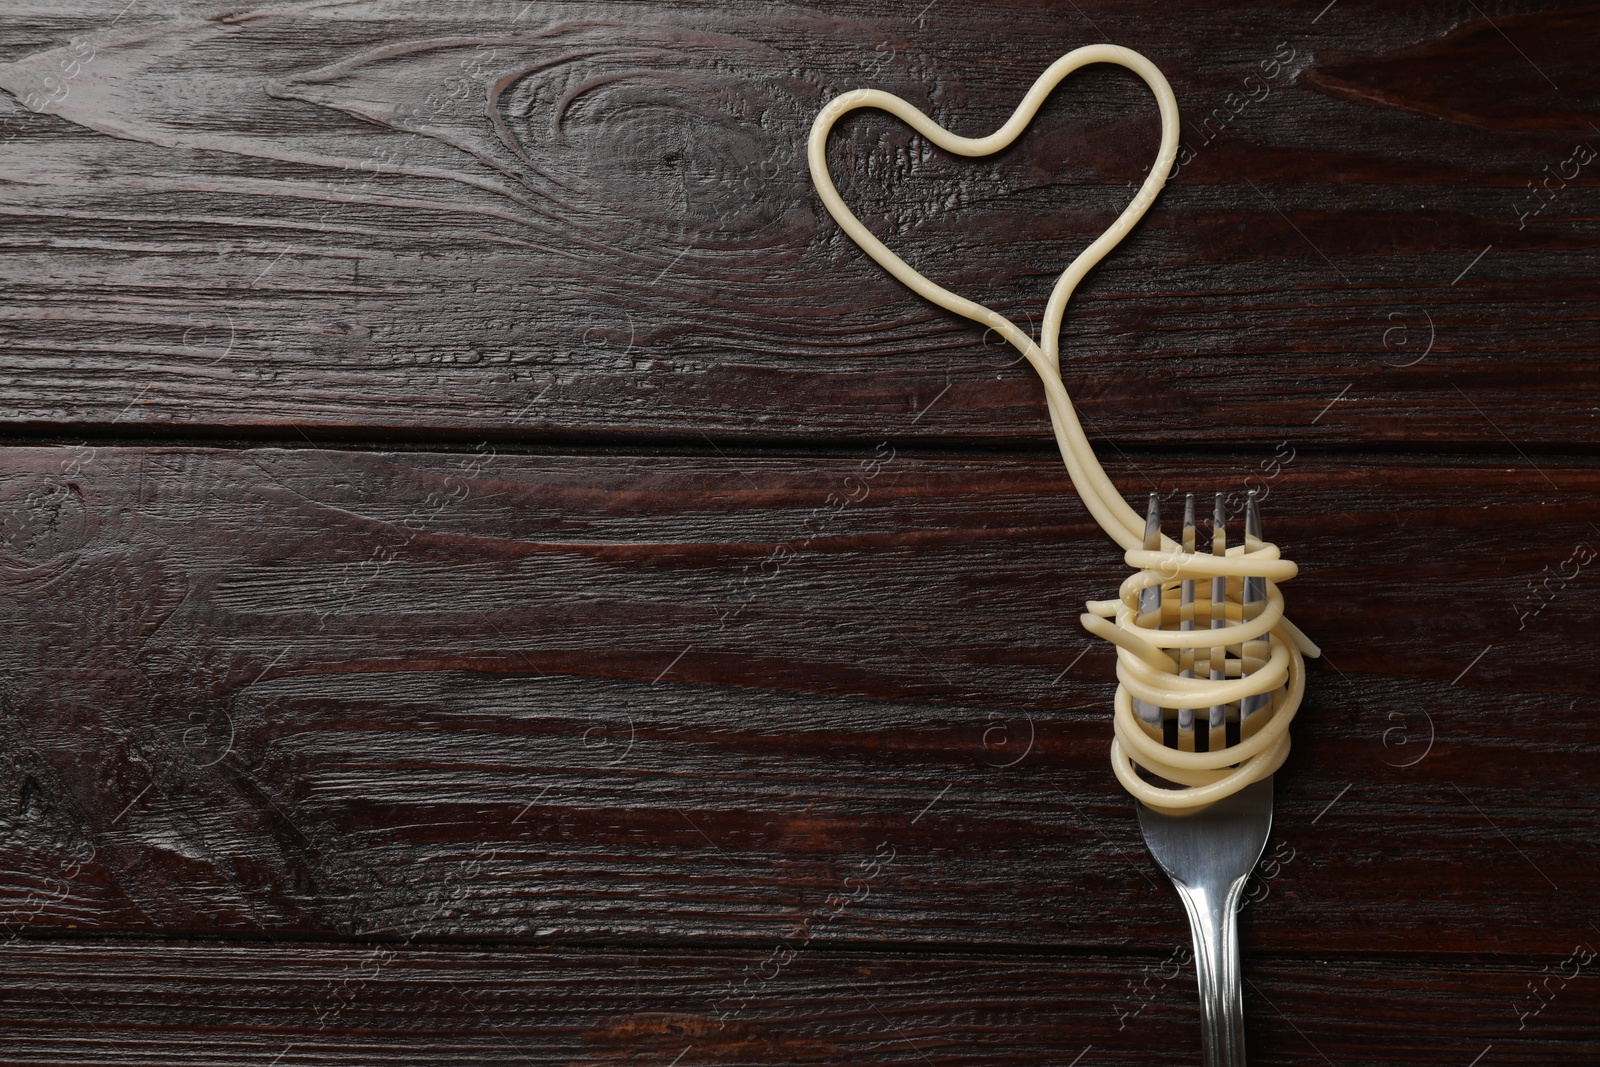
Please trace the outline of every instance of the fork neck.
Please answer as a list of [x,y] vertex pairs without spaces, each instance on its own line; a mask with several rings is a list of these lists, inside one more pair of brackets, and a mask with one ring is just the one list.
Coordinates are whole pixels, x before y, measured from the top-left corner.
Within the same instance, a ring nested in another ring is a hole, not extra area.
[[1188,913],[1193,934],[1195,963],[1201,1009],[1203,1062],[1206,1067],[1246,1067],[1243,1023],[1242,978],[1237,939],[1237,909],[1246,879],[1241,878],[1229,885],[1225,891],[1175,883]]

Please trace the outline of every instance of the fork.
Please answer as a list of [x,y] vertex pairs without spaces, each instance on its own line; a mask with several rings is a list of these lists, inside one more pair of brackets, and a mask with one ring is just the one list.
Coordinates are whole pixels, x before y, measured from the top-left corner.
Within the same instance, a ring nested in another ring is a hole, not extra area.
[[[1169,815],[1135,800],[1142,834],[1154,859],[1173,882],[1186,909],[1192,933],[1202,1021],[1202,1047],[1204,1067],[1245,1067],[1242,982],[1237,936],[1237,912],[1246,881],[1259,860],[1271,829],[1273,790],[1271,775],[1192,815]],[[1139,701],[1134,707],[1141,720],[1162,730],[1165,746],[1199,752],[1236,744],[1247,722],[1270,703],[1270,694],[1244,697],[1235,710],[1231,705],[1213,706],[1203,726],[1188,708],[1172,712]],[[1246,673],[1260,662],[1258,649],[1250,641],[1241,646],[1212,648],[1206,656],[1210,678],[1227,678],[1229,653],[1238,661],[1237,672]],[[1245,577],[1241,602],[1246,620],[1259,613],[1266,598],[1264,580]],[[1219,492],[1214,507],[1212,552],[1219,555],[1226,553],[1226,512]],[[1179,629],[1193,630],[1194,580],[1184,580],[1181,590]],[[1260,541],[1259,512],[1253,491],[1246,502],[1245,539],[1247,548]],[[1159,497],[1152,493],[1147,517],[1146,545],[1160,546]],[[1182,545],[1192,553],[1195,542],[1194,500],[1192,493],[1186,499]],[[1212,591],[1212,628],[1219,627],[1226,596],[1225,578],[1215,578]],[[1160,588],[1140,602],[1141,616],[1160,611]],[[1201,651],[1197,649],[1181,673],[1193,678]]]

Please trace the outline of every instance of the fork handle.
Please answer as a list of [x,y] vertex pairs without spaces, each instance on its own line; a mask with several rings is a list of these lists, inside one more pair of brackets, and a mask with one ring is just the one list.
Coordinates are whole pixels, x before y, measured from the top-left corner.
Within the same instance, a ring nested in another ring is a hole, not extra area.
[[1192,933],[1201,1012],[1203,1062],[1206,1067],[1245,1067],[1241,970],[1237,936],[1237,910],[1246,880],[1241,878],[1230,885],[1222,898],[1204,888],[1175,883],[1189,916]]

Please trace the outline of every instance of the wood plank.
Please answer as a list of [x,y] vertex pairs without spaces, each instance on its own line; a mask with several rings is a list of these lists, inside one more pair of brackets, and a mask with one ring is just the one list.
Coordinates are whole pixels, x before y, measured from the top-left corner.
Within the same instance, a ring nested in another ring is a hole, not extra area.
[[[102,944],[40,946],[15,941],[4,949],[6,1008],[0,1027],[10,1063],[170,1067],[174,1063],[292,1067],[353,1062],[403,1065],[697,1063],[1147,1064],[1200,1062],[1193,974],[1181,947],[1142,955],[1033,958],[864,956],[853,952],[802,951],[778,963],[767,953],[557,952],[401,946]],[[1407,1064],[1469,1063],[1538,1064],[1591,1061],[1600,1050],[1593,1018],[1599,1003],[1592,948],[1546,960],[1444,965],[1416,962],[1246,959],[1247,1036],[1252,1064],[1374,1063]],[[1526,987],[1545,980],[1549,990],[1537,1001]]]
[[[1145,857],[1129,805],[1107,768],[1112,658],[1077,627],[1081,602],[1110,595],[1125,573],[1113,545],[1088,521],[1056,463],[1030,456],[918,454],[889,445],[837,456],[444,453],[65,447],[0,450],[2,796],[1,911],[32,937],[67,931],[493,938],[654,943],[709,937],[771,941],[803,928],[822,941],[1113,948],[1183,939],[1175,898]],[[1286,588],[1291,615],[1325,646],[1279,787],[1276,828],[1245,935],[1256,952],[1461,953],[1560,953],[1593,934],[1593,852],[1600,839],[1592,761],[1600,730],[1588,709],[1588,594],[1600,532],[1600,469],[1295,454],[1265,474],[1257,457],[1205,462],[1146,456],[1111,468],[1120,485],[1266,491],[1269,533],[1306,571]],[[847,924],[820,918],[850,899]]]
[[[804,131],[825,98],[868,83],[892,89],[964,131],[996,125],[1043,67],[1069,46],[1109,38],[1138,45],[1166,69],[1186,110],[1184,165],[1145,224],[1082,288],[1066,327],[1068,378],[1093,433],[1126,442],[1378,442],[1594,449],[1597,208],[1592,114],[1594,21],[1578,4],[1466,19],[1454,5],[1216,10],[1211,4],[1083,3],[1071,11],[1011,0],[886,11],[884,5],[523,3],[285,5],[212,20],[111,0],[16,4],[0,28],[1,152],[0,340],[10,372],[0,390],[5,423],[24,430],[219,432],[232,428],[347,438],[398,431],[512,436],[574,434],[1043,440],[1047,427],[1036,380],[974,327],[918,302],[866,261],[821,212],[802,168]],[[1149,156],[1156,131],[1145,91],[1127,74],[1098,68],[1077,74],[1027,138],[995,162],[953,164],[873,116],[845,123],[833,149],[842,187],[866,220],[941,280],[1021,321],[1037,319],[1051,276],[1109,220]]]

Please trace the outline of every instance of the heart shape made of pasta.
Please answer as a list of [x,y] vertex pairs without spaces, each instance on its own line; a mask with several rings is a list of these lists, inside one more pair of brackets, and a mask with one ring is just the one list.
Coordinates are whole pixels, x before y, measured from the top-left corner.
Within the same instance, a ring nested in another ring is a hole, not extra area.
[[[1179,127],[1177,104],[1169,83],[1155,65],[1135,51],[1114,44],[1084,45],[1061,57],[1041,74],[1003,126],[986,137],[970,138],[951,133],[901,98],[882,90],[863,89],[847,92],[827,103],[814,121],[807,146],[811,176],[825,207],[848,235],[878,263],[915,292],[941,306],[996,331],[1026,357],[1044,382],[1051,417],[1073,484],[1098,523],[1126,550],[1142,546],[1143,520],[1114,489],[1087,444],[1060,377],[1059,340],[1065,308],[1078,283],[1143,217],[1164,185],[1177,155]],[[1155,95],[1162,121],[1162,136],[1155,162],[1135,197],[1108,228],[1076,257],[1056,281],[1047,304],[1039,343],[1002,315],[930,281],[873,235],[844,203],[827,169],[826,144],[829,132],[844,114],[865,107],[889,112],[942,149],[967,157],[980,157],[1004,150],[1020,135],[1056,86],[1075,70],[1094,63],[1111,63],[1128,68],[1145,81]]]

